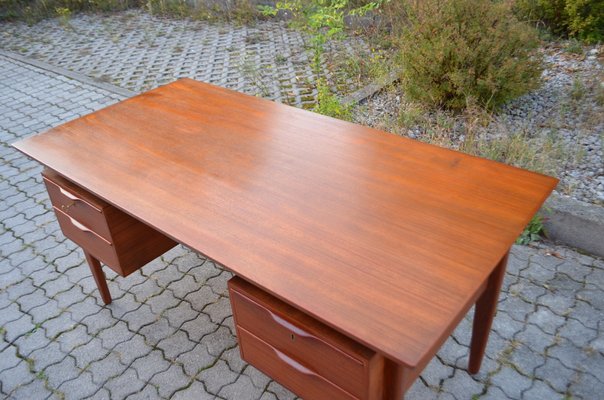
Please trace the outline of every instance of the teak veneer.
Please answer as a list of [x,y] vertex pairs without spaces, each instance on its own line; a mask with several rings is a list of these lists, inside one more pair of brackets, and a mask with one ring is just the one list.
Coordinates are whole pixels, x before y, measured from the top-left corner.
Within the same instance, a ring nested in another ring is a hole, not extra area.
[[[15,147],[73,183],[162,234],[208,256],[267,293],[384,357],[384,398],[397,399],[429,361],[471,306],[477,302],[470,370],[477,372],[495,309],[509,247],[555,186],[557,179],[401,137],[184,78],[16,143]],[[254,342],[259,352],[265,351],[260,342]]]

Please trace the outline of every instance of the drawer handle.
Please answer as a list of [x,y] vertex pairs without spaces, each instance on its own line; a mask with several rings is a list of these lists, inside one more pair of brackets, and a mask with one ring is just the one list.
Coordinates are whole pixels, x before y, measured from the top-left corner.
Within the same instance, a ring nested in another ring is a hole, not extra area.
[[273,320],[278,324],[289,330],[290,330],[295,333],[299,336],[306,337],[311,337],[311,335],[282,318],[276,315],[269,311],[269,313]]
[[60,193],[69,199],[73,201],[81,201],[81,199],[67,191],[61,187],[59,187],[59,189]]
[[298,371],[299,372],[308,375],[316,376],[316,373],[309,369],[305,367],[301,364],[274,348],[272,348],[275,353],[278,357],[280,359],[291,367]]
[[68,216],[69,219],[72,224],[73,225],[78,229],[84,232],[88,232],[92,233],[92,231],[88,228],[76,220]]

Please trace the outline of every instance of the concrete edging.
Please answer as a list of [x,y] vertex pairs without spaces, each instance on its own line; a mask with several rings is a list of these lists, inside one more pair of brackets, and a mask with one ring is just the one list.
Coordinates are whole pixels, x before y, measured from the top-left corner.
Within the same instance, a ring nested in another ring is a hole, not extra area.
[[25,64],[31,65],[40,69],[64,76],[70,79],[76,80],[85,84],[93,86],[106,91],[126,97],[132,97],[138,93],[107,83],[98,80],[79,73],[75,72],[59,67],[54,66],[44,62],[29,58],[7,51],[0,49],[0,55]]

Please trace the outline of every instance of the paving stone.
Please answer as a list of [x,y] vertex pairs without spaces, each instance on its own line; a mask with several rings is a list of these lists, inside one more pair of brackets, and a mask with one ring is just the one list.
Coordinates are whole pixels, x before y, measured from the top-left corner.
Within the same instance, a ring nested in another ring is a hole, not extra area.
[[138,332],[142,328],[151,324],[157,321],[158,317],[157,315],[153,313],[149,305],[143,303],[139,308],[133,311],[126,313],[120,318],[127,323],[130,330],[134,332]]
[[239,346],[238,346],[224,352],[219,359],[226,361],[230,369],[235,372],[241,373],[248,364],[244,361],[241,358]]
[[184,274],[188,273],[192,268],[202,266],[207,260],[206,258],[191,250],[187,250],[186,253],[174,261],[174,264],[181,273]]
[[197,375],[200,371],[213,365],[216,361],[216,357],[211,355],[208,351],[204,343],[200,343],[190,350],[179,354],[175,360],[176,363],[182,364],[184,371],[188,376],[193,377]]
[[128,395],[138,393],[146,384],[138,378],[134,369],[130,368],[115,377],[110,379],[104,386],[104,388],[108,389],[111,394],[111,398],[122,399],[127,397]]
[[565,393],[570,383],[577,378],[577,372],[567,368],[556,359],[554,358],[547,358],[545,364],[535,370],[535,377],[547,382],[553,389],[560,393]]
[[191,381],[189,377],[185,375],[181,367],[177,364],[173,364],[165,371],[154,375],[150,382],[158,387],[159,394],[163,397],[170,398],[173,393],[181,389],[188,387]]
[[565,319],[555,314],[550,310],[546,307],[538,306],[536,311],[530,314],[527,321],[528,322],[537,326],[542,330],[547,333],[551,335],[556,334],[557,330],[565,323]]
[[157,344],[157,348],[161,349],[164,353],[164,357],[170,361],[175,361],[180,354],[191,350],[195,347],[195,343],[189,340],[185,332],[181,331],[178,331],[170,336],[162,340]]
[[[184,298],[187,294],[199,289],[199,285],[191,275],[183,275],[182,278],[175,281],[171,283],[167,288],[173,292],[175,297],[180,298]],[[176,274],[182,274],[180,271]]]
[[90,338],[86,330],[86,327],[82,325],[76,325],[74,329],[66,331],[60,334],[55,340],[60,345],[62,352],[66,353],[70,353],[74,348],[81,346],[89,342]]
[[90,297],[86,297],[74,304],[70,305],[67,309],[70,313],[73,321],[78,322],[89,316],[93,316],[99,313],[103,308],[99,306],[93,298]]
[[108,306],[114,318],[120,319],[127,313],[132,312],[137,310],[141,307],[141,303],[136,301],[133,295],[129,293],[125,293],[124,295],[119,298],[119,301],[114,301]]
[[130,331],[125,323],[121,321],[117,321],[115,325],[101,331],[97,336],[102,342],[104,348],[109,349],[113,349],[117,344],[128,341],[134,334]]
[[33,330],[15,340],[14,344],[18,347],[19,353],[23,356],[27,356],[36,350],[44,347],[49,344],[49,340],[46,336],[45,330],[41,327],[34,326]]
[[221,353],[233,347],[237,344],[236,339],[227,328],[221,327],[214,332],[208,335],[204,338],[204,342],[207,346],[209,353],[214,356],[220,356]]
[[451,367],[445,365],[436,357],[430,361],[424,370],[421,374],[422,377],[426,383],[428,385],[434,388],[439,388],[442,382],[446,379],[454,375],[454,369]]
[[224,386],[217,395],[226,399],[239,400],[255,400],[260,397],[264,390],[258,388],[253,385],[251,380],[249,376],[244,375],[240,375],[234,383]]
[[555,339],[553,336],[547,334],[540,329],[534,325],[527,325],[523,331],[516,335],[516,339],[530,348],[535,352],[542,354],[544,354],[546,348],[554,343]]
[[97,392],[99,388],[92,380],[92,374],[86,371],[82,371],[75,379],[64,381],[57,389],[64,394],[66,400],[71,399],[85,399],[89,398]]
[[122,364],[126,365],[130,365],[134,360],[142,357],[150,353],[154,349],[145,343],[145,338],[137,333],[128,340],[118,344],[114,349],[114,350],[118,355]]
[[586,371],[593,375],[601,381],[604,382],[604,371],[601,367],[604,363],[604,355],[588,347],[586,348],[578,348],[568,340],[561,339],[556,345],[548,349],[548,356],[555,358],[561,362],[566,367],[578,371]]
[[571,318],[577,320],[585,326],[592,329],[598,329],[598,324],[602,319],[602,312],[597,310],[590,305],[586,302],[582,301],[577,301],[575,306],[569,316]]
[[535,400],[554,399],[558,399],[561,395],[555,391],[548,385],[538,380],[534,380],[531,388],[523,393],[522,399],[527,400]]
[[[155,386],[150,384],[146,384],[140,392],[132,394],[126,397],[126,400],[157,400],[161,399]],[[191,398],[191,400],[196,399],[201,397],[198,394],[197,397]],[[175,398],[177,397],[173,397],[173,399]],[[203,399],[203,397],[200,398]]]
[[18,387],[29,383],[34,380],[34,376],[30,372],[27,363],[24,361],[22,361],[15,366],[11,368],[3,370],[0,374],[0,381],[2,384],[2,392],[9,394],[13,391]]
[[169,290],[164,290],[161,294],[151,297],[144,302],[149,305],[152,311],[156,314],[160,314],[169,309],[178,305],[180,301],[174,297],[173,293]]
[[251,365],[247,365],[243,372],[247,376],[251,379],[252,384],[255,388],[264,390],[267,386],[270,383],[271,379],[263,373]]
[[86,326],[87,330],[90,335],[96,335],[102,330],[110,327],[117,323],[117,320],[115,320],[108,309],[102,309],[99,313],[85,317],[80,323]]
[[17,357],[17,347],[10,345],[0,351],[0,372],[14,367],[21,362],[21,358]]
[[198,314],[198,312],[192,309],[191,305],[187,301],[182,301],[179,305],[173,308],[168,309],[163,313],[163,317],[167,319],[169,323],[172,327],[178,328],[182,325],[187,321],[194,320]]
[[92,378],[94,383],[99,385],[104,383],[110,378],[118,376],[128,368],[119,362],[119,357],[116,352],[111,352],[108,356],[100,360],[91,362],[88,369],[92,374]]
[[[409,389],[405,395],[405,399],[412,400],[438,400],[438,392],[434,389],[427,386],[420,380],[416,380],[416,381]],[[281,397],[278,398],[281,399]]]
[[571,394],[571,398],[588,399],[601,399],[604,392],[604,383],[601,381],[596,379],[588,374],[583,374],[571,383],[569,390]]
[[70,330],[74,328],[76,324],[71,318],[69,312],[64,312],[57,317],[44,321],[41,326],[45,329],[47,337],[50,339],[52,339],[56,337],[62,333]]
[[523,391],[529,389],[532,385],[531,379],[521,375],[513,369],[506,366],[503,366],[501,370],[490,379],[492,383],[503,390],[509,398],[520,398]]
[[211,400],[215,398],[215,396],[207,393],[202,383],[198,381],[193,381],[193,383],[188,387],[175,393],[171,399],[174,400]]
[[11,395],[11,399],[43,399],[50,398],[52,392],[48,390],[45,386],[43,380],[35,379],[29,383],[19,386]]
[[229,369],[227,364],[224,361],[220,360],[210,368],[205,369],[198,375],[198,379],[204,382],[208,391],[213,394],[218,394],[221,388],[236,381],[238,375]]
[[473,399],[480,395],[486,388],[485,384],[475,381],[466,371],[460,370],[456,370],[455,375],[451,378],[444,380],[440,390],[452,394],[454,398],[460,400]]
[[77,377],[80,373],[80,371],[77,367],[75,361],[72,357],[68,356],[62,360],[58,363],[51,365],[44,370],[44,373],[47,378],[49,385],[54,388],[58,388],[63,382],[68,381]]
[[208,280],[221,274],[223,270],[210,260],[206,260],[202,265],[191,268],[188,272],[188,274],[194,277],[196,281],[200,284],[205,284]]
[[171,364],[163,358],[162,353],[158,350],[154,350],[145,357],[137,359],[132,363],[131,367],[136,370],[138,376],[141,380],[145,381],[149,381],[154,375],[164,371],[168,370]]
[[484,395],[479,398],[482,400],[503,400],[508,399],[512,400],[497,386],[493,385],[489,387],[487,391]]
[[203,286],[198,290],[194,292],[188,294],[184,299],[191,304],[192,308],[201,313],[207,306],[216,302],[220,297],[215,293],[207,286]]
[[11,342],[15,340],[19,337],[31,331],[34,327],[32,322],[32,318],[27,314],[23,314],[21,317],[13,321],[4,324],[3,327],[5,331],[4,335],[6,341]]
[[48,345],[40,349],[33,351],[28,357],[34,361],[34,367],[36,371],[41,371],[53,364],[58,363],[66,357],[66,354],[62,352],[58,343],[50,341]]
[[81,369],[85,369],[91,362],[100,360],[106,357],[111,351],[102,347],[102,341],[96,337],[92,337],[88,342],[82,345],[75,347],[70,353],[76,361],[76,365]]
[[176,329],[170,326],[168,322],[165,318],[161,317],[157,321],[143,327],[140,332],[145,338],[147,343],[154,346],[162,340],[169,337],[175,333]]
[[513,366],[516,369],[525,375],[529,376],[533,375],[536,368],[543,365],[545,362],[545,357],[541,354],[537,353],[533,351],[527,346],[523,344],[520,344],[515,347],[513,351],[509,356],[509,361]]

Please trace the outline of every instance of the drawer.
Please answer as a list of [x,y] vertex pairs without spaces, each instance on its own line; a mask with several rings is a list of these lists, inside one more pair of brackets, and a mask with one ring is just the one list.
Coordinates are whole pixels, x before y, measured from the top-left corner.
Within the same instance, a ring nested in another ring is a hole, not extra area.
[[74,218],[68,215],[56,207],[53,207],[60,226],[65,236],[73,241],[91,254],[96,258],[114,269],[119,264],[117,255],[114,247],[112,243],[97,234]]
[[381,368],[379,360],[383,358],[364,346],[339,333],[254,286],[239,278],[235,277],[229,281],[230,295],[236,324],[282,352],[289,355],[331,382],[361,399],[373,398],[371,381],[376,374],[375,369]]
[[111,235],[104,211],[108,206],[108,204],[99,199],[63,178],[47,170],[43,172],[43,177],[52,205],[70,217],[74,218],[78,222],[107,240],[111,242]]
[[324,399],[337,400],[355,400],[356,398],[329,381],[300,361],[268,344],[242,327],[237,326],[241,354],[242,358],[280,383],[291,390],[299,396],[307,400],[320,400]]

